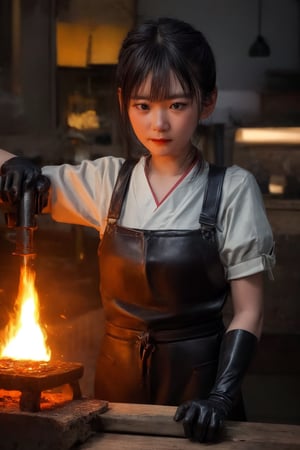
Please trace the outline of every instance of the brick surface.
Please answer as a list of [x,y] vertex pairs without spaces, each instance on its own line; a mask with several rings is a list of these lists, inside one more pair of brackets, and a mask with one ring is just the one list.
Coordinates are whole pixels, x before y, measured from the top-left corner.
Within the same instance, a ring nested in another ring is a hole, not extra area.
[[100,415],[108,409],[108,403],[100,400],[90,399],[81,399],[68,402],[68,403],[49,410],[44,410],[36,413],[24,412],[17,409],[15,405],[9,405],[0,411],[0,450],[68,450],[77,444],[86,442],[94,433],[95,424]]

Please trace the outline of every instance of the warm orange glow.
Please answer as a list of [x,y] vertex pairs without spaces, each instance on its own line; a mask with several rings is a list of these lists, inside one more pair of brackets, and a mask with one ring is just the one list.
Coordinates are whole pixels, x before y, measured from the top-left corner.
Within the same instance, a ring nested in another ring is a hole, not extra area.
[[[94,64],[117,64],[118,54],[122,42],[128,31],[128,24],[108,25],[100,24],[94,27],[92,31],[89,25],[84,23],[75,23],[57,22],[56,32],[57,48],[57,66],[84,67],[89,63]],[[90,35],[92,39],[90,49],[88,48]]]
[[90,110],[90,109],[80,113],[71,113],[68,115],[67,122],[69,127],[78,129],[82,130],[87,129],[98,129],[99,127],[99,118],[95,110]]
[[35,272],[29,266],[22,266],[20,276],[19,291],[15,307],[15,314],[8,325],[6,333],[6,344],[0,356],[15,359],[45,361],[50,361],[51,353],[46,344],[46,337],[39,323],[39,302],[37,293],[35,287]]

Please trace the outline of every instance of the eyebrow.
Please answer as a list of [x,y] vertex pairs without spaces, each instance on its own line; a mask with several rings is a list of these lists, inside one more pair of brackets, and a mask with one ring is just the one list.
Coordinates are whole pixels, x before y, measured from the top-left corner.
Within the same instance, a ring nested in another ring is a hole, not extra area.
[[[192,99],[192,95],[191,94],[187,94],[183,92],[178,92],[180,93],[174,93],[164,98],[163,100],[170,100],[180,98]],[[141,99],[147,100],[151,100],[151,96],[149,95],[135,95],[131,96],[131,99],[136,100],[143,100]]]

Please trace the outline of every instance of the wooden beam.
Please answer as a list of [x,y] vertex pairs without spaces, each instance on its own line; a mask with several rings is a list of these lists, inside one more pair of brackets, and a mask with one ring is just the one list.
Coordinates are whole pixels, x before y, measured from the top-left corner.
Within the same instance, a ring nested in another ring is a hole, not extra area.
[[97,437],[93,437],[80,447],[80,450],[166,450],[199,450],[203,449],[216,450],[299,450],[299,444],[277,444],[265,442],[255,443],[245,441],[241,442],[222,442],[215,444],[201,444],[197,442],[192,442],[184,438],[149,436],[138,435],[118,434],[107,433]]
[[[169,406],[110,403],[107,411],[99,416],[97,425],[98,431],[109,433],[115,433],[136,434],[154,436],[166,436],[174,438],[182,438],[184,435],[181,423],[177,423],[173,419],[176,407]],[[276,448],[287,446],[290,449],[296,448],[300,449],[300,426],[295,425],[241,422],[227,421],[224,433],[224,441],[232,443],[237,442],[241,445],[244,441],[248,444],[255,445],[255,449],[258,449],[260,444],[268,443]],[[223,450],[221,446],[218,450]],[[227,446],[223,448],[231,448]]]

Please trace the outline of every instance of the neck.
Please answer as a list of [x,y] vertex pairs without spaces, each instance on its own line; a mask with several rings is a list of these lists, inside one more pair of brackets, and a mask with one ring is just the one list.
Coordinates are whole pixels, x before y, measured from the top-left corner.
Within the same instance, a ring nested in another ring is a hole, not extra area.
[[151,155],[148,159],[147,165],[147,169],[148,175],[154,174],[162,176],[176,177],[180,176],[188,170],[192,165],[195,161],[198,156],[197,148],[193,147],[189,151],[176,157],[168,155],[166,156],[155,156]]
[[180,159],[168,156],[161,157],[153,156],[149,157],[145,169],[146,175],[157,204],[158,205],[174,190],[191,168],[193,164],[195,164],[198,154],[197,150],[194,147],[193,151],[190,151],[181,158]]

